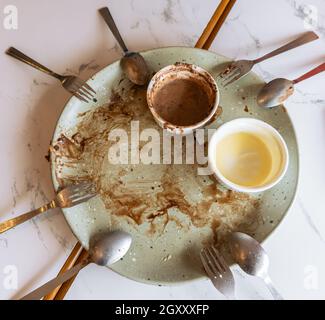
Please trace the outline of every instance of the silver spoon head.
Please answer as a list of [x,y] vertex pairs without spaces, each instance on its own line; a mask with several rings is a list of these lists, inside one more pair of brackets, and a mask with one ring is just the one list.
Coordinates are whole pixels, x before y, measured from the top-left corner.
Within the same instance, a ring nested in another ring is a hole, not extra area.
[[122,258],[126,254],[130,247],[132,242],[132,238],[131,235],[123,231],[112,231],[108,232],[100,233],[91,238],[90,243],[89,249],[89,253],[91,261],[99,265],[104,266],[110,265],[116,262]]
[[123,58],[121,60],[121,65],[122,69],[130,81],[138,85],[144,85],[148,82],[150,73],[147,65],[143,57],[139,53],[131,52],[127,52]]
[[263,277],[267,274],[269,263],[269,259],[266,253],[260,244],[255,239],[248,235],[244,233],[238,232],[234,232],[229,237],[229,246],[232,256],[235,261],[241,268],[244,271],[248,274],[255,276]]
[[283,103],[289,97],[293,94],[294,90],[294,83],[287,79],[282,78],[278,78],[273,80],[265,85],[258,94],[257,98],[257,102],[260,107],[271,108],[279,105]]

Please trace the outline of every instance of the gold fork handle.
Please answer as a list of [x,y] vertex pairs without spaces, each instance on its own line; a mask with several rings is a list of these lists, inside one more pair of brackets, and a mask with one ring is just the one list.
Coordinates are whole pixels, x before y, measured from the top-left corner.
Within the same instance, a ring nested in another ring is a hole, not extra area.
[[60,80],[64,77],[52,71],[46,67],[29,57],[17,49],[13,47],[9,47],[11,48],[7,49],[6,54],[7,54],[14,58],[31,66],[37,69],[38,70],[43,72]]
[[19,216],[15,218],[8,220],[4,222],[0,223],[0,234],[34,217],[44,212],[48,211],[48,210],[56,207],[56,203],[53,199],[51,202],[39,208],[26,213]]
[[319,38],[319,36],[315,33],[312,31],[310,31],[305,33],[301,36],[296,39],[277,49],[255,60],[254,59],[254,63],[258,63],[275,56],[282,53],[290,50],[310,42],[315,40]]

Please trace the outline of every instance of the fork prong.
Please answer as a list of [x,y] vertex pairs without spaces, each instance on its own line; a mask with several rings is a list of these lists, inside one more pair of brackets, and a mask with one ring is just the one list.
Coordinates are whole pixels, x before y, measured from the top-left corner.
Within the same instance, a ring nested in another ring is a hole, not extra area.
[[229,267],[224,258],[223,255],[221,255],[218,249],[213,245],[212,244],[211,249],[214,253],[217,258],[219,263],[225,272]]
[[226,77],[222,78],[221,82],[224,83],[230,81],[235,77],[238,75],[240,75],[241,72],[239,68],[237,67],[229,73]]
[[80,183],[69,186],[67,189],[70,193],[72,195],[76,194],[77,195],[84,194],[88,194],[89,192],[93,192],[95,191],[95,187],[94,183],[84,182],[80,182]]
[[71,185],[67,187],[61,191],[57,194],[57,198],[62,207],[70,207],[86,201],[93,197],[97,194],[95,189],[95,185],[91,183],[82,182],[79,184],[75,185]]
[[224,84],[224,88],[225,87],[238,80],[243,76],[241,73],[241,71],[238,75],[234,76],[235,77],[231,79],[231,80]]
[[207,257],[205,249],[202,249],[200,254],[202,263],[205,270],[207,274],[210,278],[212,278],[216,276],[216,273],[212,271],[212,270],[208,261],[209,261],[209,258]]
[[208,248],[206,248],[205,247],[204,252],[206,258],[206,262],[208,265],[210,270],[214,277],[220,276],[221,273],[218,266],[217,265],[215,261],[211,255]]
[[85,91],[89,92],[89,94],[93,95],[95,93],[93,89],[83,80],[79,78],[76,78],[73,82],[73,84],[79,88],[84,88]]
[[77,90],[77,93],[81,96],[88,102],[93,98],[91,97],[86,93],[79,87]]
[[85,90],[85,91],[89,92],[89,94],[93,95],[97,93],[86,83],[87,82],[79,78],[76,78],[73,83],[79,87],[79,88],[83,87]]
[[223,273],[226,270],[224,270],[219,262],[219,259],[218,254],[216,255],[212,252],[211,247],[208,247],[207,250],[208,255],[211,261],[215,266],[219,274]]
[[90,195],[85,195],[81,197],[75,199],[71,199],[71,202],[73,206],[79,204],[83,202],[85,202],[94,197],[97,194],[88,194]]
[[84,85],[87,89],[91,91],[95,94],[96,94],[96,91],[89,85],[85,82]]
[[87,100],[80,95],[77,91],[71,90],[70,92],[76,97],[80,100],[85,102],[88,103],[88,100]]
[[233,62],[229,64],[218,74],[218,77],[222,77],[224,74],[225,76],[228,75],[232,70],[232,69],[236,67],[234,62]]
[[97,193],[93,190],[89,190],[91,189],[87,190],[84,190],[80,191],[77,193],[72,194],[68,197],[72,200],[76,200],[77,201],[79,199],[90,196],[94,195]]
[[91,92],[88,88],[87,90],[87,87],[84,85],[80,87],[80,91],[81,90],[85,93],[91,98],[93,98],[94,94],[95,93]]
[[81,95],[87,99],[92,99],[92,94],[91,94],[84,88],[83,87],[83,81],[82,83],[79,79],[75,81],[71,84],[71,89],[76,92],[80,95]]
[[77,89],[77,90],[79,94],[85,97],[88,101],[91,100],[92,100],[93,96],[83,87],[82,86]]

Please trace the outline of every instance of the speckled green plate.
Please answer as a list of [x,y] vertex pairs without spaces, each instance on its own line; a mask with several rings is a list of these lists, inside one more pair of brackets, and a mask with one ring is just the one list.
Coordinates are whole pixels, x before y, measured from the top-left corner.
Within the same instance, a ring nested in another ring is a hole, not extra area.
[[[104,190],[100,195],[81,205],[62,210],[73,232],[85,248],[88,248],[89,239],[95,233],[103,230],[120,228],[130,232],[133,237],[133,245],[125,258],[111,267],[115,271],[134,280],[156,284],[170,284],[205,277],[199,258],[199,251],[204,244],[215,241],[221,244],[229,232],[236,230],[250,233],[261,242],[277,227],[289,208],[294,198],[298,179],[298,154],[296,136],[290,119],[283,106],[266,111],[256,105],[256,93],[264,82],[255,73],[250,73],[243,79],[225,89],[220,85],[220,104],[223,110],[222,115],[209,127],[214,128],[227,121],[241,117],[252,117],[260,119],[274,126],[282,135],[288,145],[290,160],[289,168],[283,180],[271,190],[258,195],[249,195],[232,193],[222,188],[209,176],[196,176],[196,165],[113,165],[109,163],[105,148],[99,148],[97,153],[90,153],[72,161],[63,157],[52,156],[52,175],[55,188],[59,187],[59,180],[73,176],[95,174]],[[60,117],[53,138],[53,144],[63,134],[72,140],[77,129],[81,136],[87,137],[87,130],[92,130],[96,137],[91,145],[106,137],[101,134],[110,128],[121,127],[127,130],[131,120],[140,120],[140,129],[156,126],[145,103],[145,91],[139,93],[124,106],[110,111],[108,107],[100,107],[109,101],[116,88],[124,98],[130,100],[130,83],[124,79],[118,61],[95,74],[88,82],[97,92],[97,102],[86,104],[73,97],[67,103]],[[228,59],[214,53],[199,49],[179,47],[170,47],[146,51],[142,53],[150,68],[156,72],[163,67],[178,62],[185,62],[195,64],[209,71],[218,83],[217,75],[223,68]],[[80,130],[81,123],[87,124]]]

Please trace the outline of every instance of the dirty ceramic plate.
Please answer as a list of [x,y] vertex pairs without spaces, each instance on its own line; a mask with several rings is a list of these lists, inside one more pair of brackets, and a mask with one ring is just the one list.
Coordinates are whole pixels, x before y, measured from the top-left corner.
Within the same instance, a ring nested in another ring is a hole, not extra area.
[[[111,267],[115,272],[138,281],[156,284],[171,284],[201,278],[205,276],[199,257],[199,250],[206,244],[216,242],[222,249],[227,235],[232,231],[242,231],[250,234],[261,242],[277,227],[289,208],[294,198],[298,179],[298,153],[295,133],[290,119],[284,107],[264,110],[256,105],[256,94],[265,82],[252,72],[236,83],[225,88],[219,85],[222,114],[208,128],[217,128],[222,124],[235,118],[248,117],[260,119],[268,123],[280,132],[288,146],[290,163],[286,174],[279,184],[264,193],[254,195],[232,192],[219,185],[211,176],[197,175],[198,164],[113,164],[108,151],[112,143],[107,137],[111,129],[124,129],[127,134],[126,139],[130,138],[131,126],[139,126],[140,131],[150,128],[161,130],[154,121],[146,103],[146,88],[134,89],[124,77],[118,61],[102,69],[87,82],[97,91],[97,102],[84,103],[73,97],[67,103],[60,117],[54,134],[51,158],[53,183],[56,189],[61,185],[94,178],[100,189],[100,195],[81,205],[62,210],[73,232],[85,248],[88,248],[90,236],[98,232],[110,229],[124,229],[133,235],[133,244],[127,255]],[[168,47],[141,52],[153,73],[168,65],[178,62],[184,62],[197,65],[209,71],[218,83],[217,75],[225,66],[228,59],[214,53],[199,49],[179,47]],[[132,147],[133,151],[144,146],[140,142],[140,146]]]

